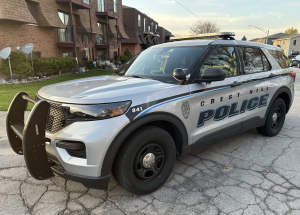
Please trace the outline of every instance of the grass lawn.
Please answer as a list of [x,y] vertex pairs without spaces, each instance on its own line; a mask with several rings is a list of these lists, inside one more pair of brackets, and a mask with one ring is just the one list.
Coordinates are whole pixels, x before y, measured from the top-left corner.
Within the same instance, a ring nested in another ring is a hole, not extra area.
[[[61,76],[54,79],[26,84],[14,84],[0,85],[0,111],[7,111],[12,100],[17,93],[21,91],[24,91],[28,93],[30,97],[35,98],[35,96],[39,89],[43,87],[48,85],[66,81],[71,80],[89,77],[105,75],[109,75],[113,73],[115,71],[109,70],[102,70],[94,69],[96,70],[89,71],[84,73]],[[29,102],[28,109],[30,111],[33,105]]]

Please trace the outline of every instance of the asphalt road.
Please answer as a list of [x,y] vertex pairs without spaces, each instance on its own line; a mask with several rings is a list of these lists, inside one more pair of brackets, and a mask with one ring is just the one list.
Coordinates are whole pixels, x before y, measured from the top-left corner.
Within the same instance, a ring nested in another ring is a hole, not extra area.
[[300,214],[300,112],[300,69],[294,69],[298,76],[295,88],[296,92],[294,103],[288,115],[283,129],[278,136],[270,138],[259,135],[255,129],[224,140],[206,148],[194,152],[177,160],[172,177],[161,189],[149,195],[143,196],[132,195],[120,187],[113,179],[110,183],[108,191],[103,191],[88,189],[78,183],[57,177],[44,181],[34,180],[27,171],[23,157],[14,154],[9,145],[5,129],[6,112],[0,112],[0,215],[17,214],[135,214],[183,214],[220,215],[229,214],[233,215],[246,214],[258,215],[263,214],[269,215],[276,214]]

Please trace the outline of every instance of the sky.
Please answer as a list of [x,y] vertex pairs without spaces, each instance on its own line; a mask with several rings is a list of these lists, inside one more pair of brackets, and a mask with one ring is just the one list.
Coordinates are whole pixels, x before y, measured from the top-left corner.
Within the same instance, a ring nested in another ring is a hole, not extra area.
[[[300,30],[300,17],[299,13],[300,5],[300,1],[290,0],[281,1],[283,0],[176,0],[192,12],[189,12],[173,0],[123,0],[123,5],[133,7],[146,14],[150,17],[157,21],[159,25],[170,31],[175,35],[190,35],[190,28],[198,19],[215,21],[223,32],[236,32],[236,39],[241,39],[244,35],[249,40],[256,38],[266,37],[266,33],[252,27],[249,27],[250,24],[263,29],[269,30],[271,35],[272,34],[283,32],[287,29],[293,27]],[[192,13],[196,15],[195,17]]]

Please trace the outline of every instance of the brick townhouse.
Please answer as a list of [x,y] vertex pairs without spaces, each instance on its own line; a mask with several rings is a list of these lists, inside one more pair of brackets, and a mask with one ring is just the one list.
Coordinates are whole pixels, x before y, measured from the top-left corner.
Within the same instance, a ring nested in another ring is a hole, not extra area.
[[129,48],[133,56],[153,45],[164,43],[169,41],[172,33],[160,26],[158,26],[158,23],[153,19],[135,8],[126,6],[123,5],[123,16],[124,14],[123,23],[126,34],[130,37],[128,38],[130,39],[122,40],[122,53],[124,53],[125,48]]
[[84,61],[98,59],[111,59],[116,55],[120,55],[121,45],[121,39],[129,39],[124,30],[123,24],[122,5],[122,0],[0,0],[0,49],[7,47],[11,47],[13,51],[17,50],[17,47],[21,47],[28,43],[34,43],[35,47],[34,46],[33,57],[60,57],[71,56],[78,57]]

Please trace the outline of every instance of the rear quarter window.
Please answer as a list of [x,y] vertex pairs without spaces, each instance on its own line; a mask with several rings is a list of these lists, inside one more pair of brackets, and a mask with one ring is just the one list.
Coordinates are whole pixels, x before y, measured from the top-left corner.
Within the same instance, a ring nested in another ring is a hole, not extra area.
[[288,62],[285,56],[283,51],[277,50],[268,50],[271,55],[272,55],[279,65],[283,68],[288,68],[289,66],[288,67]]

